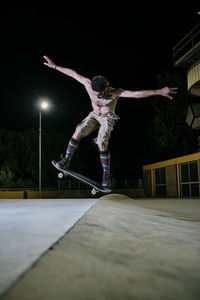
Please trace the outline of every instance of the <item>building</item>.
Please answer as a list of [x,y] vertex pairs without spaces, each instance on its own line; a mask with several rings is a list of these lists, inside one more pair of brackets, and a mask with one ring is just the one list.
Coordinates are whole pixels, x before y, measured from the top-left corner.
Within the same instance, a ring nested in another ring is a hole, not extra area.
[[[143,167],[144,191],[147,196],[154,197],[200,197],[200,152],[152,164],[146,165]],[[189,93],[195,96],[195,101],[189,104],[186,119],[186,121],[191,128],[195,130],[200,130],[200,74],[200,23],[194,28],[173,48],[173,57],[175,66],[185,68],[187,73],[187,87]]]
[[195,96],[200,96],[200,23],[194,27],[173,49],[173,55],[174,65],[177,67],[182,67],[186,68],[187,72],[187,84],[188,92]]
[[185,197],[191,197],[195,198],[200,196],[200,153],[195,153],[193,154],[184,156],[160,162],[143,166],[144,192],[146,196],[151,197],[178,197],[176,198]]

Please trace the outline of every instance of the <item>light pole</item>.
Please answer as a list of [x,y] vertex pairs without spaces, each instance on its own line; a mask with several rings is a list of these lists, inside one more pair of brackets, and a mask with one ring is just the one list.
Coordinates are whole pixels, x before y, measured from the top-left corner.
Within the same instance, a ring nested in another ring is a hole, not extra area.
[[44,101],[42,101],[39,106],[39,199],[43,198],[42,197],[41,192],[41,180],[42,176],[41,171],[41,162],[42,146],[41,140],[42,126],[42,110],[46,110],[47,109],[49,105],[48,106],[48,102]]

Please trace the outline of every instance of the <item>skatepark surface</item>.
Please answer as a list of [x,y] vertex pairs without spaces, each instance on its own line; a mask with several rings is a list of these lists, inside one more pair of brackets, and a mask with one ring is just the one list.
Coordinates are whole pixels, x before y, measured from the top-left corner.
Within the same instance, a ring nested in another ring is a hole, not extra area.
[[[110,194],[97,199],[14,200],[0,200],[1,209],[0,230],[0,268],[3,260],[3,268],[0,272],[0,283],[4,282],[0,298],[18,300],[85,299],[89,300],[136,299],[152,300],[161,299],[179,299],[186,300],[200,299],[200,199],[133,199],[126,196],[115,194]],[[19,252],[22,252],[25,262],[34,254],[34,259],[21,270],[10,283],[5,284],[4,276],[9,268],[11,274],[24,262],[19,260]],[[8,257],[12,247],[17,252],[13,254],[18,259],[13,270],[13,260]],[[74,220],[66,226],[70,218]],[[43,248],[35,254],[37,248]],[[19,208],[15,213],[13,207]],[[76,213],[77,217],[72,217]],[[3,242],[3,251],[1,246]],[[41,246],[46,243],[45,247]],[[36,217],[38,213],[40,217]]]

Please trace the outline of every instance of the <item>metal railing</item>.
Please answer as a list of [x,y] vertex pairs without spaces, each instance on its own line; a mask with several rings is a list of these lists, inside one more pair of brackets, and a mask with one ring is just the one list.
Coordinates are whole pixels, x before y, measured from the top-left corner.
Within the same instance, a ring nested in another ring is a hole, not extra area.
[[[47,187],[43,187],[42,190],[46,190],[51,191],[62,189],[73,190],[86,190],[91,188],[87,186],[88,185],[82,183],[79,181],[71,179],[61,179],[63,180],[58,180],[58,184],[56,188],[56,186],[51,188]],[[134,180],[130,179],[125,179],[127,180],[113,180],[112,183],[112,188],[115,189],[139,189],[143,188],[143,180],[141,179]],[[23,187],[19,188],[13,187],[14,188],[8,187],[2,187],[1,186],[0,191],[38,191],[38,187]]]
[[[143,188],[143,180],[141,179],[135,180],[127,179],[125,180],[112,180],[112,188],[115,189],[139,189]],[[87,185],[80,182],[76,180],[70,179],[65,179],[67,180],[58,181],[58,189],[78,190],[85,190],[90,189]]]
[[173,49],[173,56],[174,64],[183,56],[189,51],[199,42],[200,42],[200,23],[199,23],[176,45]]

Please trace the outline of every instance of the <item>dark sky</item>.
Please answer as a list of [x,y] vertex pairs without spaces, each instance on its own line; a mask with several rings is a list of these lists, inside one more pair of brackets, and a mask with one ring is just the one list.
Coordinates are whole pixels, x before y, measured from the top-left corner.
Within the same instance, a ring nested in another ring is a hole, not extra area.
[[[143,5],[135,7],[126,5],[121,2],[113,8],[108,8],[101,2],[95,2],[92,7],[76,4],[70,7],[63,6],[55,2],[45,7],[33,5],[1,8],[1,95],[0,128],[21,130],[29,128],[38,128],[38,113],[36,105],[41,96],[47,98],[51,101],[51,109],[43,118],[43,125],[46,130],[62,131],[69,130],[73,133],[75,125],[87,115],[91,109],[87,95],[83,87],[72,79],[43,65],[43,54],[48,55],[57,64],[72,68],[81,74],[90,77],[100,73],[108,78],[112,86],[120,87],[134,90],[141,89],[156,89],[155,75],[165,69],[173,69],[172,47],[199,22],[200,17],[197,13],[198,8],[182,7],[168,7],[164,4],[152,6]],[[137,123],[142,117],[139,101],[122,98],[118,104],[117,113],[121,118],[121,125],[124,131],[129,125],[128,118],[135,118]]]

